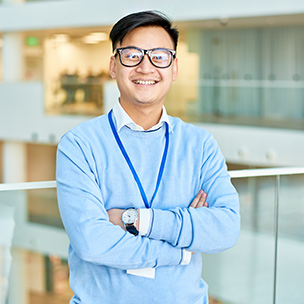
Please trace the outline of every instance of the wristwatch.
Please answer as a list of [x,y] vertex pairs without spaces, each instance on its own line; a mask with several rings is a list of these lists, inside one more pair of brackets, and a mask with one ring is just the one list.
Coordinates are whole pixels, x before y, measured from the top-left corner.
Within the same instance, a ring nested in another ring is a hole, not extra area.
[[129,208],[124,211],[121,218],[124,225],[127,231],[134,235],[138,235],[138,231],[136,228],[136,222],[138,218],[138,211],[134,208]]

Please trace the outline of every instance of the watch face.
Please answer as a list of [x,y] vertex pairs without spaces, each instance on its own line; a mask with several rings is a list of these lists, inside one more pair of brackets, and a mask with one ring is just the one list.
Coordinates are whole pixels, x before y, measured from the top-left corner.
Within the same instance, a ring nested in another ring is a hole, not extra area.
[[138,218],[138,214],[137,210],[132,208],[133,209],[128,209],[123,213],[122,218],[123,223],[127,225],[129,224],[133,224],[136,220]]

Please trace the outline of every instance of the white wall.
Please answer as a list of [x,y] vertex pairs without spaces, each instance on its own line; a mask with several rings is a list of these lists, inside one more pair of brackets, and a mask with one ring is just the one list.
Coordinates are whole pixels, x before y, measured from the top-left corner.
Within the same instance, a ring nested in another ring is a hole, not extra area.
[[6,83],[0,84],[0,139],[4,141],[17,141],[26,142],[49,143],[56,144],[64,133],[80,123],[90,118],[87,117],[62,115],[60,116],[53,115],[47,116],[44,112],[44,85],[39,82],[29,82],[25,83]]
[[93,26],[106,25],[111,25],[121,17],[131,12],[150,9],[158,9],[168,14],[176,21],[218,19],[227,17],[232,18],[259,16],[266,16],[304,13],[304,1],[300,0],[280,0],[266,1],[260,0],[252,1],[232,0],[228,1],[222,0],[218,0],[210,1],[206,0],[185,2],[184,0],[170,1],[155,0],[153,3],[149,0],[135,0],[131,2],[126,2],[123,0],[110,1],[92,0],[72,0],[68,1],[53,1],[29,2],[23,4],[11,5],[0,5],[0,32],[20,31],[38,29]]
[[211,132],[217,141],[228,163],[229,162],[238,164],[246,164],[254,166],[264,166],[268,167],[283,166],[304,166],[304,131],[265,128],[230,125],[202,124],[197,124]]

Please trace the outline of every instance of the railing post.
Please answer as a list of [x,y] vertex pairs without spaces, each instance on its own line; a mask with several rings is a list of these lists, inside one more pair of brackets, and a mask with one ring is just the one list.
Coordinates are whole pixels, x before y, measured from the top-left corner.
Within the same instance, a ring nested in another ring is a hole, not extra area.
[[276,177],[275,188],[275,193],[274,212],[274,223],[275,241],[274,260],[274,278],[273,297],[273,304],[277,303],[276,302],[276,297],[277,277],[277,273],[278,245],[278,230],[279,210],[279,201],[280,181],[280,175],[277,175]]

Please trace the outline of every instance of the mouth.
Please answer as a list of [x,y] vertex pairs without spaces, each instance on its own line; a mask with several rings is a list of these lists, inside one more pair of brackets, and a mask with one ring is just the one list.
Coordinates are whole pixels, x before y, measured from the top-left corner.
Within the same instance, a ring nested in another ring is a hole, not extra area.
[[134,80],[133,83],[140,85],[144,85],[148,86],[150,85],[154,85],[158,83],[158,81],[152,80]]

